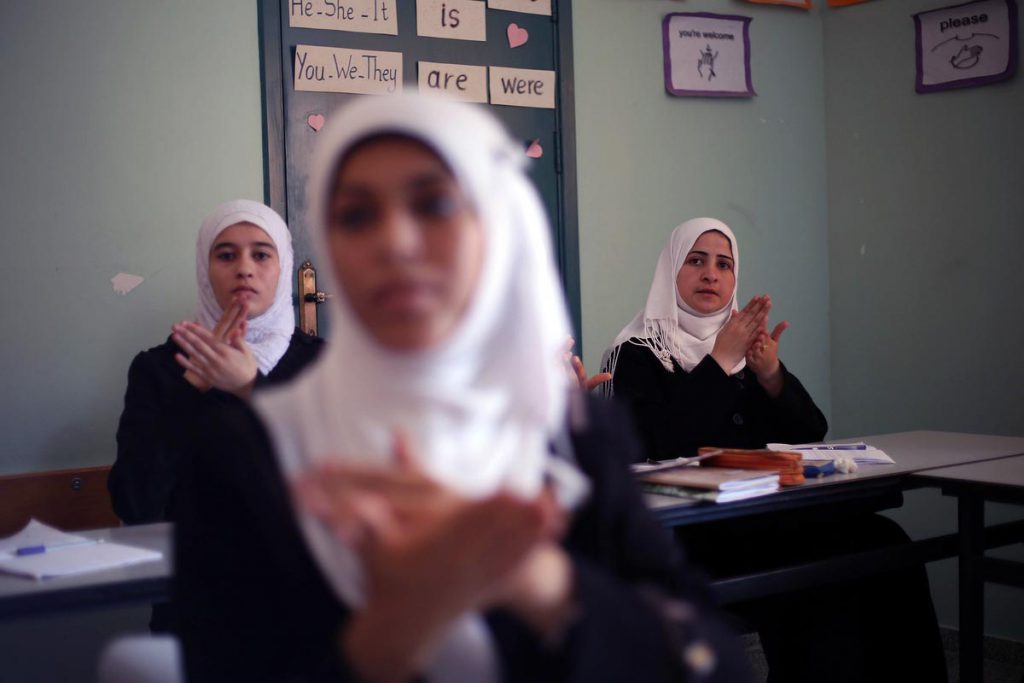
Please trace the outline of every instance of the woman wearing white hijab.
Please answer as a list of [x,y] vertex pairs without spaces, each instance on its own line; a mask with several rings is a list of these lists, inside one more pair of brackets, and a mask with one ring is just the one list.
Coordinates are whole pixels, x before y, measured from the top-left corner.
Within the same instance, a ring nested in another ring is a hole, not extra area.
[[[788,326],[784,321],[767,333],[767,316],[772,304],[768,296],[756,296],[740,311],[736,306],[740,254],[735,236],[723,222],[710,218],[695,218],[677,227],[660,255],[645,308],[618,335],[604,362],[611,372],[614,397],[629,405],[646,443],[646,458],[661,459],[694,455],[699,447],[764,448],[767,442],[799,443],[821,440],[827,431],[826,420],[802,385],[778,360],[779,337]],[[729,607],[759,631],[769,669],[769,682],[897,680],[946,680],[941,643],[923,565],[830,584],[824,589],[798,590]],[[830,506],[827,517],[797,513],[778,513],[677,529],[677,536],[693,559],[717,579],[753,574],[850,552],[906,544],[910,540],[896,522],[871,512],[901,504],[889,495]]]
[[762,449],[768,442],[801,443],[822,440],[827,430],[826,420],[797,378],[778,359],[779,338],[788,325],[785,321],[767,333],[767,316],[772,304],[767,296],[754,296],[742,311],[736,309],[740,255],[734,234],[724,223],[712,218],[693,218],[677,227],[660,254],[645,308],[618,334],[604,363],[612,374],[611,391],[630,406],[646,444],[648,457],[658,459],[694,455],[699,447],[707,445]]
[[[309,188],[311,220],[332,286],[330,343],[323,357],[296,382],[258,397],[253,412],[243,406],[208,439],[210,453],[191,458],[197,516],[177,525],[176,601],[183,617],[181,633],[189,680],[535,681],[540,680],[743,680],[742,659],[679,564],[670,540],[645,509],[620,456],[632,447],[605,405],[588,405],[581,395],[571,399],[562,358],[568,325],[539,201],[522,172],[523,152],[483,110],[451,102],[404,96],[360,99],[337,114],[320,135]],[[556,455],[548,445],[566,435]]]
[[202,223],[196,243],[196,272],[199,304],[194,320],[173,325],[173,334],[165,343],[138,354],[130,366],[124,408],[117,432],[118,454],[107,483],[115,511],[127,524],[174,520],[180,500],[177,489],[180,463],[196,435],[189,428],[199,411],[207,410],[223,391],[245,396],[254,388],[290,379],[317,355],[323,341],[295,329],[291,285],[292,259],[291,234],[278,214],[258,201],[236,200],[222,204]]

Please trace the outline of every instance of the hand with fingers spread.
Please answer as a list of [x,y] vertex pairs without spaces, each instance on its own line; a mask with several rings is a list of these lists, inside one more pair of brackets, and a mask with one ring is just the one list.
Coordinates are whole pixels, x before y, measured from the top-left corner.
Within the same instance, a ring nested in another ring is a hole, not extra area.
[[479,500],[468,499],[435,482],[414,462],[403,439],[396,442],[396,467],[385,468],[358,464],[324,464],[297,482],[293,491],[302,506],[326,523],[361,556],[366,580],[366,604],[342,635],[343,647],[360,672],[372,680],[399,680],[419,672],[432,654],[440,637],[456,618],[467,612],[487,609],[507,595],[507,584],[532,551],[549,533],[552,526],[546,500],[526,501],[501,492]]
[[760,333],[746,353],[747,366],[755,373],[759,382],[769,395],[774,398],[780,394],[784,381],[778,355],[779,338],[789,325],[787,321],[782,321],[774,327],[770,335],[765,330]]
[[752,298],[742,310],[733,311],[731,318],[717,335],[711,355],[725,372],[729,373],[746,355],[748,350],[762,332],[766,329],[768,313],[772,307],[769,295],[757,295]]
[[186,370],[186,379],[200,390],[205,390],[212,386],[245,398],[250,394],[258,372],[258,365],[252,352],[245,340],[247,303],[243,302],[230,307],[212,333],[196,322],[185,321],[173,325],[172,339],[185,352],[174,355],[176,360]]
[[601,372],[589,378],[581,358],[573,353],[572,349],[575,344],[575,340],[571,337],[567,340],[566,349],[563,357],[569,368],[569,376],[572,383],[576,386],[589,392],[604,383],[612,379],[611,373]]

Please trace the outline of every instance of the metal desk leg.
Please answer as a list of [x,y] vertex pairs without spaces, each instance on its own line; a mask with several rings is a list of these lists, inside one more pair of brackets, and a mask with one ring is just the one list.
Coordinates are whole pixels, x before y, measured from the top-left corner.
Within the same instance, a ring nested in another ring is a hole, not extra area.
[[984,586],[981,568],[984,551],[984,500],[974,494],[961,492],[958,505],[958,520],[960,540],[959,569],[959,619],[960,683],[978,683],[982,681],[983,668]]

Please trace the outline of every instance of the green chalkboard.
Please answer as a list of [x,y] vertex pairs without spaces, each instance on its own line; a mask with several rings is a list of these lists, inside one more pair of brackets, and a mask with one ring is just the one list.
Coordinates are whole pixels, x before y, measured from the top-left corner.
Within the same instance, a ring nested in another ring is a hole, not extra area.
[[[354,97],[374,96],[302,91],[293,88],[296,46],[318,46],[403,53],[403,84],[406,91],[417,91],[419,61],[472,65],[554,70],[557,75],[556,109],[487,105],[523,143],[524,153],[532,140],[539,140],[544,155],[531,161],[528,171],[547,208],[553,232],[553,240],[575,327],[579,330],[579,277],[570,0],[552,0],[552,16],[486,9],[486,42],[417,36],[417,0],[377,0],[386,9],[397,12],[398,36],[290,26],[290,17],[311,11],[335,12],[346,3],[335,0],[279,0],[260,0],[261,63],[264,104],[265,200],[286,218],[295,238],[297,264],[308,258],[317,263],[311,252],[305,191],[309,164],[317,133],[310,124],[310,117],[327,116]],[[512,22],[529,33],[528,42],[514,48],[509,45],[508,28]]]

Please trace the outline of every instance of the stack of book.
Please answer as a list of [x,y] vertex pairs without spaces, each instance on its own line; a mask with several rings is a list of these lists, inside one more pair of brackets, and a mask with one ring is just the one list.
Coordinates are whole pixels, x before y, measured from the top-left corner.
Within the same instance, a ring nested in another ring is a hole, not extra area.
[[767,473],[763,471],[690,465],[672,468],[639,473],[637,478],[646,492],[679,497],[693,500],[723,503],[747,499],[772,493],[779,489],[779,475],[775,473]]

